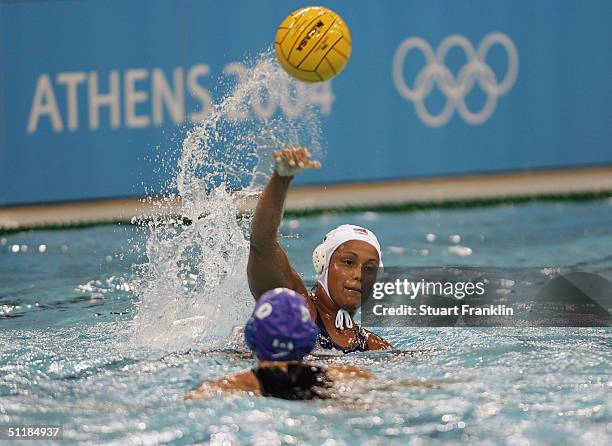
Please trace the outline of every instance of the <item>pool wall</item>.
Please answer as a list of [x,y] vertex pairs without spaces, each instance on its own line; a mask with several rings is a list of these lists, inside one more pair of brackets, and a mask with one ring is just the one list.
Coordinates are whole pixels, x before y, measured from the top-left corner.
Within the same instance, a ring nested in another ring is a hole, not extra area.
[[[391,181],[530,170],[612,165],[612,57],[612,3],[606,0],[583,2],[544,0],[527,4],[497,0],[460,2],[424,1],[409,2],[369,1],[361,3],[333,1],[323,3],[343,16],[352,33],[353,52],[347,68],[333,82],[320,85],[320,95],[315,104],[323,115],[327,154],[323,169],[303,175],[296,182],[304,186]],[[201,119],[212,100],[224,93],[213,88],[219,75],[235,78],[240,62],[271,46],[277,26],[295,7],[279,1],[105,1],[34,1],[0,1],[0,206],[135,197],[160,189],[172,173],[159,168],[156,156],[178,157],[188,121]],[[273,106],[276,113],[299,113],[300,101]],[[263,99],[259,107],[249,106],[248,114],[260,117],[266,113]]]

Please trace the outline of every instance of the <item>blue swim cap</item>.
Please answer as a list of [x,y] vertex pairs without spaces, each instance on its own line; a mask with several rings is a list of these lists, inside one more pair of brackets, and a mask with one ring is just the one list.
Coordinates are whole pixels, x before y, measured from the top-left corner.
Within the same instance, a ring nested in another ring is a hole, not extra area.
[[259,299],[252,314],[245,327],[245,339],[248,346],[259,360],[280,361],[300,360],[306,355],[312,351],[318,338],[318,327],[313,322],[303,296],[292,290],[285,288],[277,288],[264,293]]

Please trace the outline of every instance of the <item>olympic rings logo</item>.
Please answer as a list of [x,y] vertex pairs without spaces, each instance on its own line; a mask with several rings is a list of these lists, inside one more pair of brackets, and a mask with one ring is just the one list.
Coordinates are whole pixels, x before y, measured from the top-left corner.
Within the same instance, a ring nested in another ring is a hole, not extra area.
[[[511,39],[501,32],[494,32],[485,36],[476,50],[465,37],[457,34],[446,37],[440,44],[436,53],[426,41],[419,37],[410,37],[402,42],[395,53],[392,66],[393,81],[400,95],[413,103],[418,116],[427,126],[438,127],[445,125],[451,118],[455,109],[466,122],[473,125],[479,125],[488,120],[496,108],[498,98],[511,90],[517,78],[519,62],[517,49]],[[495,73],[486,62],[486,57],[492,45],[500,44],[505,50],[508,60],[507,71],[502,81],[498,82]],[[409,87],[404,79],[403,70],[406,57],[412,50],[420,50],[425,57],[426,64],[418,73],[415,79],[413,88]],[[459,47],[465,52],[466,62],[456,77],[445,65],[445,58],[452,47]],[[435,86],[436,85],[447,99],[441,113],[435,115],[426,109],[425,100]],[[479,111],[473,112],[466,106],[465,99],[474,86],[476,81],[487,97],[485,103]]]

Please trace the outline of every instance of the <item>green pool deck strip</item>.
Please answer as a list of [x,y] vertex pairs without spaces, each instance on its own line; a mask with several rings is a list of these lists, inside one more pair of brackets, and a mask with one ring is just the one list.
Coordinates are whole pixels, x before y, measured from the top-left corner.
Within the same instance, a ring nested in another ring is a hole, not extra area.
[[[529,171],[449,177],[379,182],[292,187],[287,199],[286,215],[311,215],[326,212],[341,212],[367,210],[390,211],[445,207],[466,207],[535,200],[590,200],[612,197],[612,166],[561,170]],[[76,227],[122,222],[131,222],[134,217],[180,214],[180,202],[176,200],[155,201],[132,198],[95,201],[0,207],[0,232],[12,232],[26,229]],[[256,196],[247,200],[242,210],[248,211],[254,208]]]

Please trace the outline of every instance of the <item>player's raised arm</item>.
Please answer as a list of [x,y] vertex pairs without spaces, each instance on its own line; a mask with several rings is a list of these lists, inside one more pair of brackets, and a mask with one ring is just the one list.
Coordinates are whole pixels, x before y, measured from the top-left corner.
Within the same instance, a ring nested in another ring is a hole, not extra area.
[[302,281],[292,268],[287,256],[278,239],[278,233],[283,213],[286,196],[292,179],[296,174],[309,169],[320,168],[320,163],[310,159],[310,152],[304,148],[289,148],[284,150],[274,152],[275,170],[258,201],[252,222],[250,240],[250,250],[247,269],[248,281],[251,292],[256,299],[267,290],[279,287],[289,288],[302,293],[304,286]]

